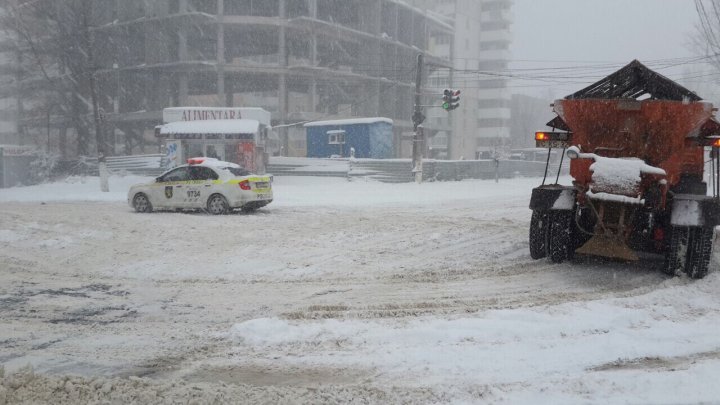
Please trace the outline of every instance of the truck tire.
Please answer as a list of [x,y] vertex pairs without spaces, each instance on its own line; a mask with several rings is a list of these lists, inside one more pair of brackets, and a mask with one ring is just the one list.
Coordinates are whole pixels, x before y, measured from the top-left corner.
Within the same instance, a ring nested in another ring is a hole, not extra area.
[[712,248],[714,235],[714,227],[695,227],[690,232],[690,243],[688,247],[688,257],[686,265],[686,272],[688,276],[694,279],[701,279],[707,275],[712,252]]
[[671,232],[669,245],[665,255],[665,261],[663,269],[664,273],[675,276],[685,272],[687,263],[690,235],[690,228],[682,226],[673,226],[670,230]]
[[550,225],[547,244],[547,250],[550,260],[555,263],[561,263],[572,258],[574,251],[574,243],[572,239],[574,220],[574,211],[551,211],[549,215],[550,216],[549,227]]
[[543,211],[533,210],[531,220],[529,234],[529,245],[531,258],[537,260],[546,257],[547,254],[546,247],[548,235],[549,223],[549,211]]

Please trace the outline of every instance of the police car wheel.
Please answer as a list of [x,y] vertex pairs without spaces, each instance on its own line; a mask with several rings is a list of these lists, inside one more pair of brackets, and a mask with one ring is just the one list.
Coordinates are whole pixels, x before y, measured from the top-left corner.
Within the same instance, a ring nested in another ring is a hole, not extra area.
[[146,195],[142,193],[137,193],[133,199],[133,206],[137,213],[147,213],[152,212],[153,208],[151,203]]
[[229,206],[226,199],[222,195],[214,194],[208,200],[207,206],[207,210],[210,214],[215,215],[222,215],[227,213],[229,209]]

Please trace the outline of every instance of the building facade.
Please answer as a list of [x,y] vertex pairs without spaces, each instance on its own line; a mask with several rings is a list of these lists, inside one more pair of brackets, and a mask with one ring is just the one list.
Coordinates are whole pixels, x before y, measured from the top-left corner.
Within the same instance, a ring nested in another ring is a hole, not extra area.
[[430,51],[453,61],[453,70],[437,69],[429,78],[429,85],[438,95],[446,88],[462,90],[460,108],[448,113],[438,108],[429,113],[431,122],[453,128],[447,134],[447,157],[451,159],[474,159],[497,153],[505,153],[509,147],[511,115],[511,93],[508,87],[509,78],[506,72],[511,58],[509,50],[512,39],[511,29],[512,17],[512,0],[416,0],[416,5],[428,7],[456,29],[450,38],[445,32],[431,39]]

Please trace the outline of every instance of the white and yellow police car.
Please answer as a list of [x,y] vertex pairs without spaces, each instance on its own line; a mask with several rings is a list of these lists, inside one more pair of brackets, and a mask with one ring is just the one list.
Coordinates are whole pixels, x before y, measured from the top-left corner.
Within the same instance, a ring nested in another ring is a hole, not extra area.
[[210,158],[188,158],[188,164],[177,167],[166,172],[153,182],[131,186],[128,195],[128,204],[138,212],[145,213],[160,210],[202,209],[213,215],[225,214],[236,208],[251,211],[266,205],[273,201],[272,176],[251,174],[239,165]]

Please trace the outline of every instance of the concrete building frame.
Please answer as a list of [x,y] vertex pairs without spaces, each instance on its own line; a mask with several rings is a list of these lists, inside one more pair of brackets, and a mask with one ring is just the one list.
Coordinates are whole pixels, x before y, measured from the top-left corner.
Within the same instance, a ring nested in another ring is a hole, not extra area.
[[[94,0],[92,28],[98,66],[96,74],[106,134],[116,155],[154,151],[153,127],[161,122],[162,108],[180,106],[226,107],[240,106],[261,107],[271,112],[280,137],[282,155],[304,155],[304,132],[300,124],[311,120],[375,116],[394,119],[396,151],[401,151],[402,133],[412,130],[415,61],[418,53],[425,54],[427,74],[436,69],[452,68],[451,61],[427,53],[429,38],[441,32],[452,34],[452,26],[403,1],[395,0]],[[19,81],[18,86],[32,86],[28,81]],[[63,124],[56,122],[58,132]]]

